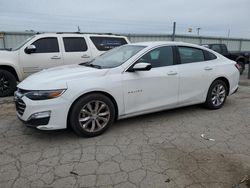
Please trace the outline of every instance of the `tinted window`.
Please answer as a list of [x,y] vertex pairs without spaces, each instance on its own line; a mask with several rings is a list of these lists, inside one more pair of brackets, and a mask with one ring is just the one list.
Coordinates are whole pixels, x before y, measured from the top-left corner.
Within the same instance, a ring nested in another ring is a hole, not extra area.
[[59,52],[59,50],[58,41],[56,37],[50,37],[46,38],[42,38],[37,40],[32,44],[36,46],[36,52],[34,53],[48,53]]
[[87,51],[87,45],[85,39],[81,37],[63,37],[64,46],[65,48],[65,52],[78,52]]
[[107,37],[90,37],[90,38],[94,44],[97,49],[101,51],[106,51],[111,49],[128,43],[126,41],[124,38]]
[[221,53],[221,50],[220,45],[213,45],[212,44],[211,49],[219,53]]
[[213,53],[206,51],[207,56],[206,60],[210,60],[217,59],[217,58]]
[[195,48],[189,47],[178,47],[180,57],[181,61],[182,64],[189,63],[204,61],[205,61],[203,50]]
[[151,63],[152,67],[153,68],[157,67],[168,66],[173,65],[173,54],[172,47],[162,47],[155,49],[145,55],[138,60],[138,62],[140,62]]

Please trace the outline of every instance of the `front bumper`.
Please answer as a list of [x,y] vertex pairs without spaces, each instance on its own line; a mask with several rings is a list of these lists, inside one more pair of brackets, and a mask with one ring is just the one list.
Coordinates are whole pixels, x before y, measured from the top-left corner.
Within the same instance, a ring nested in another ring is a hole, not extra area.
[[[65,99],[61,96],[57,98],[53,99],[36,101],[31,100],[25,96],[17,96],[15,93],[15,97],[17,113],[18,118],[25,124],[30,127],[33,127],[42,130],[52,130],[63,129],[67,128],[67,117],[70,106],[70,103]],[[17,102],[20,102],[21,101],[23,106],[19,107]],[[47,115],[39,116],[39,114],[42,114],[48,112]]]
[[237,87],[233,92],[232,94],[234,94],[238,92],[239,87]]
[[20,121],[21,121],[29,127],[38,128],[36,127],[48,125],[50,118],[51,117],[41,118],[35,119],[31,119],[26,121],[22,120],[19,115],[17,115]]

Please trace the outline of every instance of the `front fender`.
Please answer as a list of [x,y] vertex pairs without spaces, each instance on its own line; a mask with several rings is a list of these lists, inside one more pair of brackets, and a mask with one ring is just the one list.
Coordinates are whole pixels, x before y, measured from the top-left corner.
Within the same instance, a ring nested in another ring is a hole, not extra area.
[[23,79],[23,75],[21,71],[20,72],[20,67],[17,66],[8,62],[0,62],[0,69],[2,69],[9,70],[9,69],[13,70],[16,74],[17,77],[19,81],[22,81]]

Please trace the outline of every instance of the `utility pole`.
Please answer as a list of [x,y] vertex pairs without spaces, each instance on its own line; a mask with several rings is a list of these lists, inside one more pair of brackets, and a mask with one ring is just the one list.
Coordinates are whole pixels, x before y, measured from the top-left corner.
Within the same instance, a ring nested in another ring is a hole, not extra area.
[[197,35],[199,36],[201,28],[199,26],[197,29]]
[[176,26],[176,22],[173,22],[173,30],[172,37],[172,41],[175,41],[175,36]]

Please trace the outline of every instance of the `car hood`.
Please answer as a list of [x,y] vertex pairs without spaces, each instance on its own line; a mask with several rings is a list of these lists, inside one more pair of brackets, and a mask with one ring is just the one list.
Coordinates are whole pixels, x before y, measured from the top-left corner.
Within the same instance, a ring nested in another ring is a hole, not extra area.
[[98,69],[90,67],[88,67],[76,64],[77,65],[69,65],[51,68],[42,71],[34,74],[30,76],[23,81],[18,85],[18,87],[26,90],[46,90],[59,89],[63,89],[67,88],[67,82],[74,80],[81,79],[84,77],[88,78],[93,77],[98,77],[103,76],[109,71],[106,69]]
[[4,50],[0,50],[0,61],[1,63],[5,63],[12,62],[12,60],[18,58],[18,53],[15,51]]

